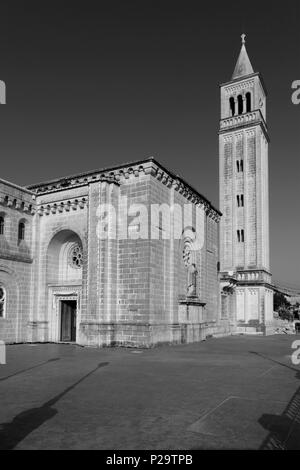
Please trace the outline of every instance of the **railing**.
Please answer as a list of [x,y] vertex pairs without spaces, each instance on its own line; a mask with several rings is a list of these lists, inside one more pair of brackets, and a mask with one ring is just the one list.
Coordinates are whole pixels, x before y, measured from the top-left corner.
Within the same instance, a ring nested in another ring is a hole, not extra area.
[[232,275],[224,273],[223,272],[221,278],[222,282],[231,280],[234,281],[243,282],[247,282],[247,283],[252,281],[253,283],[258,282],[264,282],[269,283],[271,282],[271,278],[269,273],[260,270],[256,271],[252,270],[250,271],[236,272]]
[[221,120],[220,125],[221,130],[231,127],[235,127],[243,125],[251,124],[257,122],[263,122],[264,126],[267,127],[263,117],[259,109],[251,112],[235,116],[234,116]]

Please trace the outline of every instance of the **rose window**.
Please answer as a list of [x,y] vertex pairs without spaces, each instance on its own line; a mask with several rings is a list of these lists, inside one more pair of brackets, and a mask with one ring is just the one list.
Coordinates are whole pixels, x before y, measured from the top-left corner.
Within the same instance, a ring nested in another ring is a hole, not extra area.
[[72,267],[77,268],[81,268],[83,263],[83,258],[82,247],[78,244],[76,244],[71,247],[69,255],[69,263]]

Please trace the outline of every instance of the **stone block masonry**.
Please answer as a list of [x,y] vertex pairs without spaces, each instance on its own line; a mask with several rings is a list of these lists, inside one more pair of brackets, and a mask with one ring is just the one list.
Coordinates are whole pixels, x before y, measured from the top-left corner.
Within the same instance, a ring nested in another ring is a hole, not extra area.
[[[6,287],[6,318],[0,318],[0,333],[5,340],[11,342],[25,341],[58,342],[67,338],[81,345],[101,347],[110,346],[150,347],[159,344],[197,341],[205,338],[210,324],[219,324],[219,294],[217,265],[219,258],[218,245],[220,213],[199,193],[156,161],[151,158],[136,163],[61,179],[24,189],[2,182],[0,188],[3,194],[2,207],[5,214],[5,237],[0,235],[1,252],[0,257],[5,270],[0,271],[0,286]],[[203,215],[201,229],[202,244],[191,253],[197,271],[196,293],[203,305],[201,315],[195,314],[186,319],[180,313],[180,298],[187,293],[188,284],[185,261],[187,236],[184,227],[178,238],[173,236],[179,215],[171,216],[170,237],[165,237],[164,206],[170,209],[175,203],[184,213],[186,204],[192,207],[192,221],[188,231],[196,234],[195,219],[196,209],[201,209]],[[113,230],[114,217],[109,217],[107,229],[114,235],[103,239],[99,234],[99,207],[108,204],[114,207],[117,222],[125,218],[125,202],[131,209],[127,215],[126,237],[123,229]],[[21,213],[26,225],[26,241],[19,247],[16,238],[16,229],[20,215],[20,206],[15,202],[9,207],[7,193],[11,198],[15,190],[25,201],[26,210]],[[144,206],[149,214],[147,221],[147,237],[135,237],[135,232],[139,229],[137,208]],[[152,209],[157,206],[158,218],[152,221]],[[74,250],[81,255],[79,261],[73,259]],[[153,229],[159,236],[153,239]]]

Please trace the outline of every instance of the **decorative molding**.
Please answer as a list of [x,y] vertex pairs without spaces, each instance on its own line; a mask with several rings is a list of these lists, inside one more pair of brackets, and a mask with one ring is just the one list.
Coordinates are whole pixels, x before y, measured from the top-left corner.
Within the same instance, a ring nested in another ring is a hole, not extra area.
[[258,295],[259,291],[259,289],[257,288],[248,288],[248,293],[249,291],[250,295]]
[[237,132],[239,133],[235,133],[234,135],[236,142],[243,139],[243,133],[241,132]]
[[[233,116],[220,120],[220,127],[219,134],[223,134],[229,131],[234,132],[238,128],[240,133],[240,129],[246,129],[246,132],[248,132],[247,128],[251,127],[254,129],[259,126],[265,137],[268,143],[270,140],[268,134],[268,128],[264,118],[260,109],[254,110],[250,112],[239,115]],[[226,137],[230,137],[228,134]]]
[[225,92],[229,95],[230,94],[232,95],[236,94],[241,91],[244,90],[255,87],[254,86],[254,79],[251,79],[240,83],[229,85],[224,87]]
[[84,177],[75,177],[65,178],[61,180],[56,181],[52,183],[44,184],[43,183],[36,185],[30,186],[30,189],[37,195],[39,195],[72,189],[88,185],[91,183],[100,182],[107,182],[113,184],[118,184],[117,179],[112,175],[113,171],[108,175],[107,173],[103,173],[91,175]]
[[76,198],[59,202],[52,203],[39,205],[37,209],[37,212],[39,216],[61,213],[66,212],[75,211],[79,209],[84,209],[88,204],[88,199],[85,197],[81,198]]
[[30,215],[34,215],[36,211],[35,205],[34,204],[30,204],[26,202],[20,198],[17,198],[2,194],[1,196],[0,194],[0,205],[22,212],[26,213]]
[[[0,255],[0,259],[4,260],[9,260],[17,262],[29,263],[29,264],[33,262],[33,258],[32,258],[28,255],[24,255],[16,253],[3,253]],[[1,266],[0,269],[1,271]]]
[[256,129],[251,129],[244,131],[246,132],[246,136],[249,137],[254,137],[256,133],[255,130]]
[[223,137],[224,143],[232,143],[233,139],[233,134],[229,135],[223,135]]
[[203,302],[197,295],[188,297],[189,296],[185,296],[179,295],[178,298],[178,304],[181,305],[185,305],[190,306],[188,305],[197,306],[205,307],[206,303],[207,302]]

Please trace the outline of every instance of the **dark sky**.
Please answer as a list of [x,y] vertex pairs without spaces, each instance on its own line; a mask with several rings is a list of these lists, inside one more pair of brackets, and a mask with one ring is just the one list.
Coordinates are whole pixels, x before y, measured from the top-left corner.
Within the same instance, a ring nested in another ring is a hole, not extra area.
[[0,125],[1,177],[22,185],[138,159],[154,156],[164,164],[178,173],[218,206],[218,157],[219,83],[230,80],[239,51],[241,32],[247,33],[247,49],[255,71],[262,72],[269,93],[267,119],[271,136],[270,155],[270,213],[271,263],[274,277],[284,282],[300,285],[300,212],[299,208],[300,106],[291,104],[291,82],[300,78],[300,1],[288,2],[228,2],[117,0],[91,2],[1,1],[0,30],[0,78],[7,84],[7,106],[0,106]]

